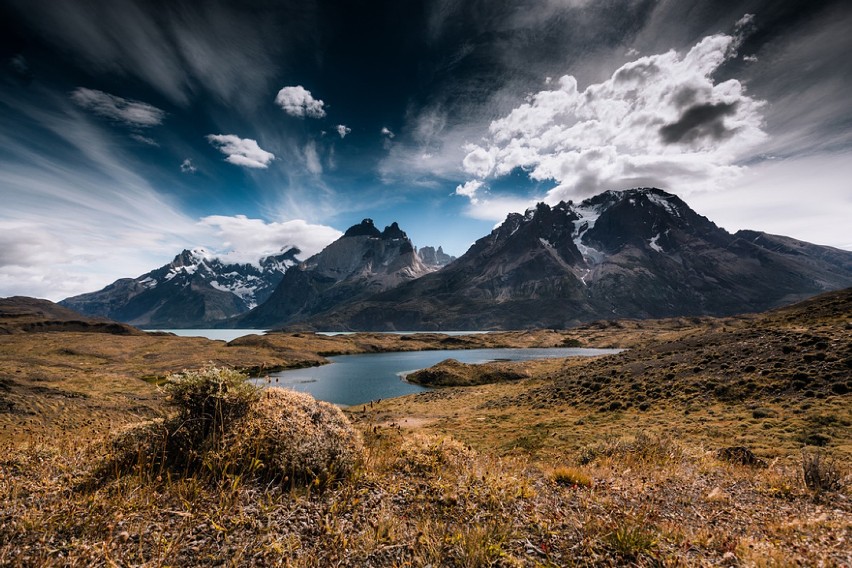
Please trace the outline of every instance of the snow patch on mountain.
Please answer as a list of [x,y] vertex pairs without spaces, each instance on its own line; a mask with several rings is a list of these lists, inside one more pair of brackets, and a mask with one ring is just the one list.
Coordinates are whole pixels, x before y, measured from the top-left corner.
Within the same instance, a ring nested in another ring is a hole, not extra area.
[[605,205],[593,206],[584,201],[579,205],[571,207],[569,210],[574,212],[580,218],[574,222],[573,242],[583,257],[587,264],[598,264],[602,262],[606,255],[601,251],[599,251],[583,243],[582,239],[585,234],[594,227],[596,222],[605,208]]

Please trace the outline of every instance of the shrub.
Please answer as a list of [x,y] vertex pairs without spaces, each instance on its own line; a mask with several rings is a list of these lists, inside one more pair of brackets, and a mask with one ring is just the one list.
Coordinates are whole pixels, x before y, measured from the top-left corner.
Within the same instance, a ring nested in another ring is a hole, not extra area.
[[655,436],[641,432],[632,440],[625,438],[607,437],[600,443],[582,448],[579,457],[579,464],[585,465],[602,457],[607,457],[617,459],[621,461],[646,464],[662,464],[681,460],[683,456],[683,450],[675,441],[666,436]]
[[84,480],[83,486],[90,486],[111,477],[118,477],[132,471],[143,474],[150,474],[164,467],[169,457],[169,424],[161,418],[150,421],[129,425],[116,432],[108,443],[107,454],[90,474],[91,479]]
[[652,552],[656,547],[658,543],[658,537],[644,526],[630,522],[625,522],[618,526],[610,533],[606,536],[606,542],[616,554],[626,559],[635,560],[641,556]]
[[759,458],[749,449],[743,446],[731,446],[717,450],[716,457],[721,460],[740,465],[750,466],[760,468],[767,468],[767,463]]
[[227,430],[235,421],[247,413],[250,407],[259,399],[261,390],[246,380],[248,376],[231,369],[211,367],[197,371],[187,371],[169,376],[164,388],[170,404],[178,411],[172,422],[169,435],[173,462],[183,461],[185,466],[193,466],[209,452],[220,450]]
[[842,476],[834,461],[824,459],[821,453],[814,453],[802,452],[802,466],[804,481],[807,487],[812,490],[818,492],[839,490],[842,486],[841,480]]
[[287,480],[296,483],[319,481],[326,482],[349,475],[360,457],[363,448],[360,435],[352,426],[340,409],[329,403],[317,401],[309,395],[277,388],[268,388],[242,419],[235,423],[225,437],[224,449],[217,457],[219,468],[223,470],[254,473],[270,479]]
[[231,475],[244,475],[271,480],[288,480],[292,483],[325,482],[345,476],[351,471],[362,449],[361,439],[341,411],[333,405],[315,400],[308,395],[275,388],[261,390],[245,381],[245,375],[229,369],[210,368],[199,371],[186,372],[169,377],[165,390],[177,414],[166,420],[150,421],[127,428],[113,437],[105,460],[93,472],[93,483],[129,473],[153,474],[167,468],[176,473],[188,475],[204,470],[216,478]]

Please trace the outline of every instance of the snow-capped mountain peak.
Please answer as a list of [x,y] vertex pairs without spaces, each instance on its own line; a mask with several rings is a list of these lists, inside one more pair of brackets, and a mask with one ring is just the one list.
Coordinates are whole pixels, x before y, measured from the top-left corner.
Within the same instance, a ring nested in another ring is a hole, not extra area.
[[194,327],[206,321],[217,321],[248,311],[266,300],[272,293],[288,269],[299,264],[300,249],[292,246],[282,247],[279,253],[268,255],[250,262],[234,262],[228,258],[246,258],[234,255],[218,256],[203,248],[182,250],[170,263],[136,278],[119,280],[100,291],[63,300],[63,305],[90,315],[103,316],[141,326]]

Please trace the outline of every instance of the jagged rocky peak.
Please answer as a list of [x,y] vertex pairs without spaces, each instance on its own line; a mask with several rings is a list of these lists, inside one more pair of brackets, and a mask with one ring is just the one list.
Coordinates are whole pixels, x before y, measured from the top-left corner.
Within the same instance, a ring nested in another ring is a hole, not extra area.
[[267,270],[277,270],[283,273],[288,268],[299,263],[298,257],[302,252],[297,246],[287,246],[281,248],[279,252],[260,259],[259,263],[261,268]]
[[381,233],[381,237],[386,240],[401,239],[406,239],[408,238],[406,233],[400,229],[397,222],[393,222],[390,226],[385,227],[384,231]]
[[369,218],[365,218],[361,223],[352,226],[344,233],[343,237],[357,237],[364,236],[374,238],[380,238],[385,240],[404,239],[408,238],[406,233],[401,230],[397,222],[394,222],[390,225],[385,227],[384,231],[380,231],[375,225],[373,220]]
[[588,271],[627,247],[649,254],[675,254],[685,240],[697,236],[719,240],[717,226],[693,211],[678,197],[656,188],[637,188],[620,191],[608,191],[578,203],[562,201],[554,205],[541,202],[521,213],[512,213],[487,237],[477,242],[473,250],[486,256],[510,254],[519,258],[546,254],[559,263],[572,267],[578,277],[585,283]]
[[375,237],[379,238],[383,234],[376,228],[372,219],[366,217],[362,222],[351,227],[344,233],[343,237],[353,237],[362,236]]
[[184,266],[194,266],[211,257],[204,248],[195,248],[193,249],[185,249],[175,257],[170,264],[176,268]]
[[446,254],[440,245],[437,249],[430,246],[425,246],[420,248],[417,252],[420,259],[426,266],[439,268],[447,265],[453,261],[456,257]]

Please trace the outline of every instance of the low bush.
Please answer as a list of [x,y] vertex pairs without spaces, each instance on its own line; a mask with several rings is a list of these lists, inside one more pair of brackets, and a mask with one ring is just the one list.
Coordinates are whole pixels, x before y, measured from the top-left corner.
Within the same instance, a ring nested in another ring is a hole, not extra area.
[[189,475],[204,471],[214,477],[241,476],[302,484],[317,481],[326,482],[344,477],[352,471],[362,452],[361,438],[340,410],[331,404],[317,401],[308,395],[275,388],[262,390],[247,382],[245,375],[229,369],[210,368],[186,373],[170,376],[164,389],[176,413],[170,419],[145,422],[122,430],[109,441],[107,458],[92,472],[95,483],[132,473],[160,475],[166,468],[176,474]]
[[220,470],[258,473],[267,478],[291,481],[297,483],[308,483],[316,480],[324,482],[349,476],[361,455],[362,443],[360,435],[352,426],[340,409],[329,403],[318,401],[309,395],[277,388],[269,388],[264,391],[259,399],[227,433],[223,450],[218,457]]
[[805,484],[808,488],[815,492],[836,491],[842,489],[842,474],[834,461],[826,459],[821,453],[814,453],[802,452],[802,464],[803,476]]

